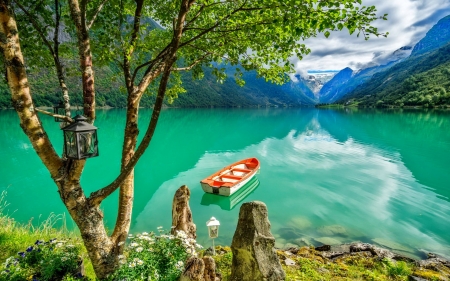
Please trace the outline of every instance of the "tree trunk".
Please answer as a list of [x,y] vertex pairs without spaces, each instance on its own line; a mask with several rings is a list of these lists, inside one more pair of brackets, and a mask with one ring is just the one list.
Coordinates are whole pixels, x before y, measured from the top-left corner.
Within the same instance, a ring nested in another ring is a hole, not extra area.
[[80,230],[81,236],[95,271],[96,275],[100,280],[105,278],[117,268],[118,261],[117,260],[116,246],[109,237],[105,229],[103,219],[103,214],[99,207],[95,205],[91,205],[89,201],[84,195],[78,180],[70,178],[60,184],[61,188],[60,195],[70,214]]
[[[128,233],[130,227],[134,194],[134,168],[120,186],[119,195],[119,200],[118,213],[114,230],[112,236],[112,240],[117,244],[126,240]],[[137,138],[139,133],[138,124],[139,103],[134,97],[133,93],[129,93],[127,109],[126,123],[122,153],[122,158],[121,169],[124,169],[134,154],[137,142]],[[120,251],[124,250],[121,246]]]
[[92,65],[92,56],[89,35],[86,25],[85,10],[80,8],[78,0],[69,0],[70,12],[72,19],[76,26],[78,43],[77,43],[79,51],[80,65],[82,73],[83,101],[84,115],[90,120],[91,124],[95,118],[95,100],[94,77],[94,73]]

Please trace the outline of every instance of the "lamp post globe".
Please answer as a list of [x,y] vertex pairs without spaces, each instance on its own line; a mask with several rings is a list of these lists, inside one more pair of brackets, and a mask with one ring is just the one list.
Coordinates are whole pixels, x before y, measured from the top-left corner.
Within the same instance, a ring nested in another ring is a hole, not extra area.
[[213,255],[215,255],[215,252],[214,239],[218,237],[220,223],[215,217],[211,217],[211,219],[206,222],[206,226],[208,227],[208,232],[209,238],[213,239],[212,240],[213,247]]
[[209,237],[213,239],[218,237],[218,234],[220,223],[215,217],[211,217],[211,219],[207,221],[206,226],[207,224],[208,230]]

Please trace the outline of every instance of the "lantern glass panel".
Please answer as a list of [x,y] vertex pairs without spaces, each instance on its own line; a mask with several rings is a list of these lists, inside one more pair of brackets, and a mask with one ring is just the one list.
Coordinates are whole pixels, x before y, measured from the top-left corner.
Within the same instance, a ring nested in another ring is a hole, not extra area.
[[219,227],[214,225],[215,226],[210,226],[209,229],[210,230],[209,233],[210,238],[216,238],[218,237],[218,233]]
[[80,158],[85,158],[97,156],[98,154],[97,143],[98,145],[97,135],[96,131],[91,131],[87,132],[80,132],[79,135],[79,140]]
[[78,154],[76,137],[76,133],[71,131],[66,131],[64,132],[65,138],[65,143],[66,155],[70,158],[74,158],[78,159]]

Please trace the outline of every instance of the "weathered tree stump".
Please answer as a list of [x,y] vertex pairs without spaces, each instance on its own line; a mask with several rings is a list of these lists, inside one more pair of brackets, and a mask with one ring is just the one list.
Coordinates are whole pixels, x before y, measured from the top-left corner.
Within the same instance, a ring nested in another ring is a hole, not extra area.
[[181,275],[179,281],[204,281],[205,264],[203,260],[199,258],[195,257],[190,257],[186,263],[186,266],[184,271]]
[[266,205],[262,202],[256,201],[242,204],[240,210],[238,224],[233,239],[231,247],[233,255],[230,281],[250,281],[257,280],[272,281],[285,280],[285,273],[282,268],[274,247],[275,243],[275,239],[270,231],[270,223],[268,219],[268,213]]
[[186,185],[182,185],[176,192],[174,196],[172,208],[172,224],[173,228],[171,230],[171,234],[176,235],[176,231],[181,230],[185,232],[189,238],[196,239],[196,226],[193,222],[192,213],[189,205],[190,193],[189,189]]

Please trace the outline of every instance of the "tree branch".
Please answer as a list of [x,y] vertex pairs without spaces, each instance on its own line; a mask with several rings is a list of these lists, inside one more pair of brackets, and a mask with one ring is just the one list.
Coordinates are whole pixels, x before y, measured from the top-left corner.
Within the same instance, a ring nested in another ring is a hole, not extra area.
[[136,0],[136,6],[134,18],[134,23],[132,32],[129,44],[130,44],[130,48],[124,54],[123,58],[124,62],[123,63],[123,67],[126,85],[129,94],[133,91],[134,78],[131,74],[130,60],[135,48],[139,33],[140,27],[140,23],[142,12],[143,4],[144,0]]
[[190,70],[201,62],[208,56],[213,53],[209,52],[207,52],[206,54],[195,61],[190,65],[186,67],[176,68],[172,68],[172,71],[186,71]]
[[91,28],[97,17],[101,11],[104,5],[108,0],[103,0],[103,2],[101,2],[101,3],[97,8],[92,17],[90,22],[87,25],[87,29],[89,30]]
[[39,112],[43,114],[48,115],[53,117],[58,118],[65,120],[65,121],[71,123],[75,121],[71,118],[67,116],[63,115],[55,114],[44,110],[38,109],[40,108],[35,108],[35,111]]
[[234,14],[241,10],[244,6],[246,3],[244,2],[240,7],[234,10],[229,14],[216,22],[215,24],[201,32],[192,38],[180,44],[180,47],[182,47],[200,38],[204,35],[210,32],[215,28],[222,22],[228,19]]
[[170,74],[170,70],[171,66],[169,64],[166,69],[163,73],[160,83],[151,119],[146,132],[142,140],[135,153],[132,157],[128,163],[122,170],[118,177],[109,185],[99,190],[92,193],[88,199],[93,204],[98,205],[118,188],[119,188],[122,183],[131,172],[136,164],[147,148],[153,136],[158,121],[164,98]]
[[46,46],[47,46],[53,56],[55,56],[54,50],[51,45],[49,41],[48,41],[44,32],[35,19],[37,18],[34,16],[28,11],[25,8],[22,4],[15,0],[11,0],[23,11],[30,21],[32,25],[36,30]]

